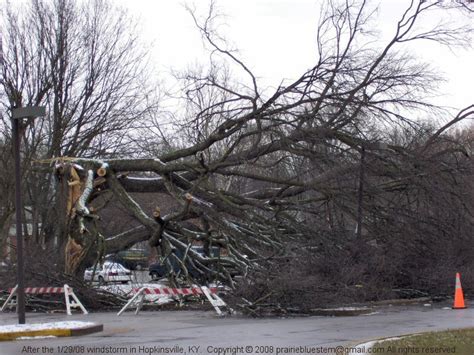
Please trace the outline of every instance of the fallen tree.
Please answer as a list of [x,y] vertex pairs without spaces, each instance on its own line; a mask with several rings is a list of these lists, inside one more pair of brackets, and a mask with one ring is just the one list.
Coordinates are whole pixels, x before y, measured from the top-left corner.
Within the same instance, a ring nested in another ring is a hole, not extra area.
[[[447,44],[461,44],[472,30],[469,26],[417,31],[415,25],[421,17],[440,6],[447,10],[441,2],[413,2],[403,15],[387,45],[378,49],[364,45],[374,39],[363,29],[372,14],[364,1],[337,5],[329,1],[318,28],[318,62],[296,81],[279,87],[270,95],[264,95],[252,71],[213,33],[213,13],[196,24],[218,58],[227,60],[247,76],[246,83],[232,83],[215,62],[208,74],[188,73],[184,79],[187,114],[182,129],[190,135],[184,145],[145,159],[108,159],[52,158],[60,190],[66,192],[57,200],[63,204],[64,219],[58,222],[68,239],[65,251],[67,273],[78,274],[105,254],[123,250],[140,241],[147,241],[164,256],[171,255],[172,248],[178,248],[201,274],[234,283],[231,270],[256,276],[251,283],[286,265],[305,268],[315,267],[324,276],[324,264],[333,257],[349,259],[338,270],[338,275],[347,275],[353,261],[394,247],[398,242],[405,243],[400,226],[408,226],[409,240],[417,245],[426,245],[425,233],[463,239],[454,231],[472,226],[472,196],[466,196],[460,186],[472,180],[471,152],[464,142],[451,139],[446,130],[456,123],[474,116],[474,106],[466,107],[440,128],[426,127],[416,122],[414,115],[441,115],[443,111],[425,100],[439,76],[399,48],[405,43],[425,39]],[[98,227],[99,214],[112,196],[140,225],[113,236],[104,236]],[[145,210],[132,198],[132,193],[159,193],[169,195],[178,207],[165,215],[159,200],[153,210]],[[194,242],[202,242],[207,249],[215,245],[228,250],[228,258],[204,257],[190,249]],[[441,224],[440,205],[449,198],[452,207],[464,220],[452,218],[453,228],[447,228]],[[344,280],[346,287],[356,287],[370,272],[360,269],[357,275]],[[394,267],[390,275],[395,286],[407,280],[397,278]],[[187,275],[185,260],[181,260],[182,272]]]

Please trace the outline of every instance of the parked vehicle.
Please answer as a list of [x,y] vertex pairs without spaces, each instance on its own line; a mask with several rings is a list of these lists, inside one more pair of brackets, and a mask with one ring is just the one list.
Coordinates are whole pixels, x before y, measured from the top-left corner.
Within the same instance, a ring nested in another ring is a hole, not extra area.
[[101,265],[97,265],[95,272],[93,267],[86,269],[84,275],[84,281],[98,281],[99,285],[102,285],[108,283],[115,282],[128,283],[131,279],[131,271],[120,264],[116,262],[110,261],[106,261]]
[[115,261],[116,261],[123,265],[127,268],[131,270],[136,270],[134,269],[140,270],[148,265],[149,252],[143,249],[137,248],[132,248],[127,250],[121,251],[116,254]]
[[[169,273],[169,269],[165,262],[160,262],[156,263],[150,264],[149,269],[149,274],[152,280],[157,280],[164,277]],[[175,272],[179,272],[179,267],[175,264],[177,263],[172,263],[174,271]]]
[[[165,277],[170,273],[171,269],[169,266],[170,263],[174,272],[177,273],[180,271],[180,267],[179,263],[176,258],[170,255],[167,259],[169,260],[164,259],[159,262],[151,264],[149,267],[149,274],[153,281]],[[186,267],[189,274],[194,278],[201,276],[199,272],[194,268],[192,264],[186,261]],[[212,247],[210,250],[210,257],[220,257],[220,247]],[[190,248],[195,252],[196,252],[204,256],[204,247],[200,246],[194,246]],[[182,260],[184,255],[181,250],[176,249],[172,252],[175,256]]]

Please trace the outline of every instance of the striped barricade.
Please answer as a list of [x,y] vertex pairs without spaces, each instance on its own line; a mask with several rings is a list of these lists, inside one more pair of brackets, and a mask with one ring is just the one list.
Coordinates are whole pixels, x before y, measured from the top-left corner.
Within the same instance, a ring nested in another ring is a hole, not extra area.
[[[64,294],[66,307],[66,311],[68,315],[72,315],[71,308],[80,308],[84,314],[89,314],[73,291],[73,289],[66,284],[62,287],[28,287],[24,288],[25,295],[53,294]],[[18,285],[17,284],[14,288],[10,288],[8,297],[1,308],[2,313],[7,307],[16,307],[17,303],[16,301]]]
[[[200,295],[204,294],[201,287],[183,288],[168,288],[170,287],[152,288],[145,287],[141,288],[134,288],[132,293],[138,293],[141,289],[144,294],[149,295],[160,295],[164,297],[169,296],[176,296],[180,295],[183,296]],[[212,293],[217,293],[217,287],[209,288]]]
[[[65,292],[64,287],[26,287],[24,290],[25,294],[50,294],[63,293]],[[16,292],[17,287],[17,285],[15,288],[11,288],[8,290],[10,294],[14,289]]]
[[146,295],[156,295],[164,297],[181,296],[189,296],[194,295],[199,296],[204,295],[209,301],[219,315],[223,315],[219,307],[227,307],[230,314],[232,311],[226,304],[217,294],[217,288],[215,287],[209,288],[205,286],[201,287],[181,288],[174,288],[166,287],[154,288],[144,287],[131,289],[134,295],[127,303],[117,314],[119,316],[128,308],[135,305],[137,306],[135,314],[138,314],[143,305]]

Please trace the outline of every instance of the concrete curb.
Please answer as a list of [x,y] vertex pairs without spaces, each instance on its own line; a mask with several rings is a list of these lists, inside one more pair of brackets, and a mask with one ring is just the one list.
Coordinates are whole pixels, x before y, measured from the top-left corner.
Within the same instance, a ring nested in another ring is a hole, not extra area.
[[316,309],[312,309],[311,311],[311,315],[322,316],[328,316],[335,317],[342,316],[340,317],[348,316],[352,316],[367,315],[372,313],[375,311],[371,308],[365,307],[361,307],[359,308],[343,308],[337,309],[339,308],[331,309],[321,309],[323,308]]
[[10,341],[15,340],[19,338],[26,337],[45,337],[49,336],[58,337],[81,336],[103,331],[103,324],[93,324],[93,325],[77,328],[66,329],[66,328],[49,329],[37,330],[33,330],[17,331],[0,333],[0,341]]
[[371,306],[387,306],[391,305],[398,306],[409,305],[418,304],[422,303],[433,302],[432,298],[430,297],[418,297],[420,298],[406,299],[397,299],[387,300],[375,301],[370,303]]
[[417,304],[421,304],[429,302],[432,303],[432,299],[428,297],[420,297],[422,298],[408,299],[396,299],[371,302],[363,304],[359,304],[356,306],[352,306],[336,308],[321,308],[311,309],[311,315],[322,316],[329,316],[333,317],[342,316],[353,316],[366,315],[370,314],[375,313],[377,308],[389,306],[400,306]]

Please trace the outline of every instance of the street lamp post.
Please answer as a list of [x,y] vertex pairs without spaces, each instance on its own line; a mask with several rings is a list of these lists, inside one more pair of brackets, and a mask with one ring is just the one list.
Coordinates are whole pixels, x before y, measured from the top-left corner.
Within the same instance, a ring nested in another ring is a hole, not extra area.
[[22,213],[21,186],[20,146],[20,120],[27,118],[34,118],[42,116],[45,116],[45,107],[39,106],[29,106],[31,107],[16,108],[12,109],[12,133],[14,145],[15,169],[15,207],[16,217],[17,267],[17,308],[19,324],[25,324],[25,303],[24,280],[23,244],[22,229],[22,223],[21,219]]

